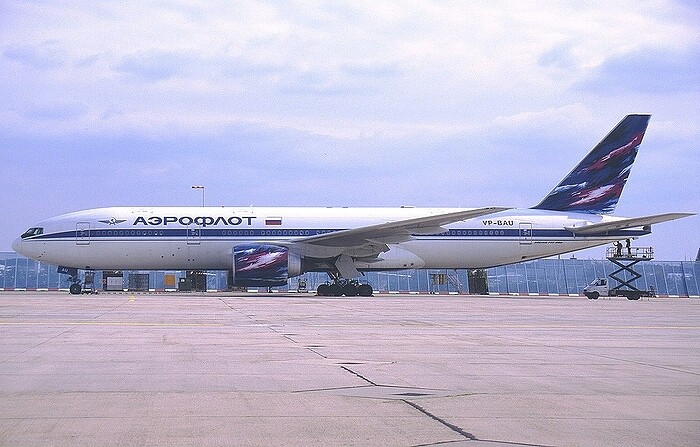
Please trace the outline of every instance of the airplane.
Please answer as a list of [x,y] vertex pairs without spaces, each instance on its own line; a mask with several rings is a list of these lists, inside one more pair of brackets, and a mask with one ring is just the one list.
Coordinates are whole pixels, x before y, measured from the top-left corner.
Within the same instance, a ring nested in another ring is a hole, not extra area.
[[647,114],[627,115],[539,204],[529,208],[485,207],[475,208],[434,208],[208,207],[113,207],[92,209],[60,215],[35,224],[13,242],[12,249],[28,258],[58,265],[60,271],[71,275],[70,293],[81,293],[77,270],[229,270],[235,287],[270,287],[286,285],[289,278],[309,272],[327,272],[331,281],[318,287],[317,294],[332,296],[372,296],[372,286],[354,279],[366,272],[411,269],[481,269],[552,256],[651,234],[651,225],[693,215],[689,213],[669,213],[630,218],[611,216],[626,183],[650,118]]

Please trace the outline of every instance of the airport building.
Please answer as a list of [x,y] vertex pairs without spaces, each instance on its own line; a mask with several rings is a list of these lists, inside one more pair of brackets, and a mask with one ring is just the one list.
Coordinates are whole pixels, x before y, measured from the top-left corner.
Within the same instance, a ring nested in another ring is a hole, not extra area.
[[[367,273],[360,281],[370,283],[377,293],[490,293],[524,295],[581,295],[583,288],[597,278],[606,277],[618,268],[609,260],[589,260],[570,258],[556,258],[531,261],[478,271],[434,269]],[[223,291],[228,290],[228,274],[224,271],[193,272],[179,271],[96,271],[93,278],[86,278],[86,272],[80,271],[81,281],[92,279],[96,291],[187,291],[194,290]],[[700,261],[662,261],[650,260],[639,264],[634,268],[642,275],[634,284],[641,290],[653,290],[658,296],[700,297]],[[0,290],[68,290],[69,284],[68,275],[57,273],[57,266],[26,258],[13,252],[0,252]],[[315,291],[318,285],[327,281],[328,275],[321,273],[308,273],[289,280],[287,287],[273,288],[279,291]]]

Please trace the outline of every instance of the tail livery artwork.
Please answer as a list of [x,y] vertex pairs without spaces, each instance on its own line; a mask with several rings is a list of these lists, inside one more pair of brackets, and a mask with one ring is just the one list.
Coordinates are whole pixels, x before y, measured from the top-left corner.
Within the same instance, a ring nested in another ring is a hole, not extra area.
[[[319,287],[319,294],[372,295],[372,287],[354,280],[364,272],[428,268],[486,268],[546,257],[642,236],[651,233],[651,225],[692,215],[688,213],[671,213],[631,218],[611,216],[625,185],[649,121],[650,115],[628,115],[534,208],[483,207],[479,208],[412,208],[190,207],[122,207],[100,208],[60,215],[34,225],[13,243],[13,250],[27,257],[61,266],[65,270],[231,270],[236,286],[268,287],[284,285],[289,278],[308,272],[327,272],[333,282]],[[78,294],[81,288],[76,282],[70,290]]]

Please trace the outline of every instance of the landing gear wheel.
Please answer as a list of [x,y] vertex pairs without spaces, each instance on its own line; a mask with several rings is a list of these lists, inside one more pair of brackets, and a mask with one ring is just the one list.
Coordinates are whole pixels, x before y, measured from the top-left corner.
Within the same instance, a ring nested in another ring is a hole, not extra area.
[[356,296],[359,294],[359,290],[358,285],[352,282],[347,282],[343,287],[343,294],[348,297]]
[[358,288],[358,293],[359,295],[364,297],[368,297],[372,296],[373,292],[373,289],[371,285],[367,284],[360,284]]
[[71,284],[69,289],[70,293],[71,294],[75,295],[79,295],[80,294],[82,290],[81,285],[77,283],[72,283],[74,284]]
[[343,278],[338,274],[328,273],[331,279],[331,283],[325,283],[318,286],[317,291],[317,296],[333,296],[340,297],[342,296],[353,297],[358,295],[368,297],[373,295],[373,287],[369,284],[361,284],[355,279],[347,280]]
[[339,297],[343,295],[343,286],[338,283],[334,283],[329,286],[330,294],[328,295]]

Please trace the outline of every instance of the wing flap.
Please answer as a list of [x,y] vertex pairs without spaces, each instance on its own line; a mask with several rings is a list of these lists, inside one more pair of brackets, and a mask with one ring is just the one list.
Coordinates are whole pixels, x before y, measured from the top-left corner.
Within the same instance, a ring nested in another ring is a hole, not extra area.
[[629,218],[611,221],[592,224],[579,227],[566,227],[565,229],[579,235],[602,234],[611,231],[646,226],[682,218],[694,215],[694,213],[666,213],[662,214],[633,218]]

